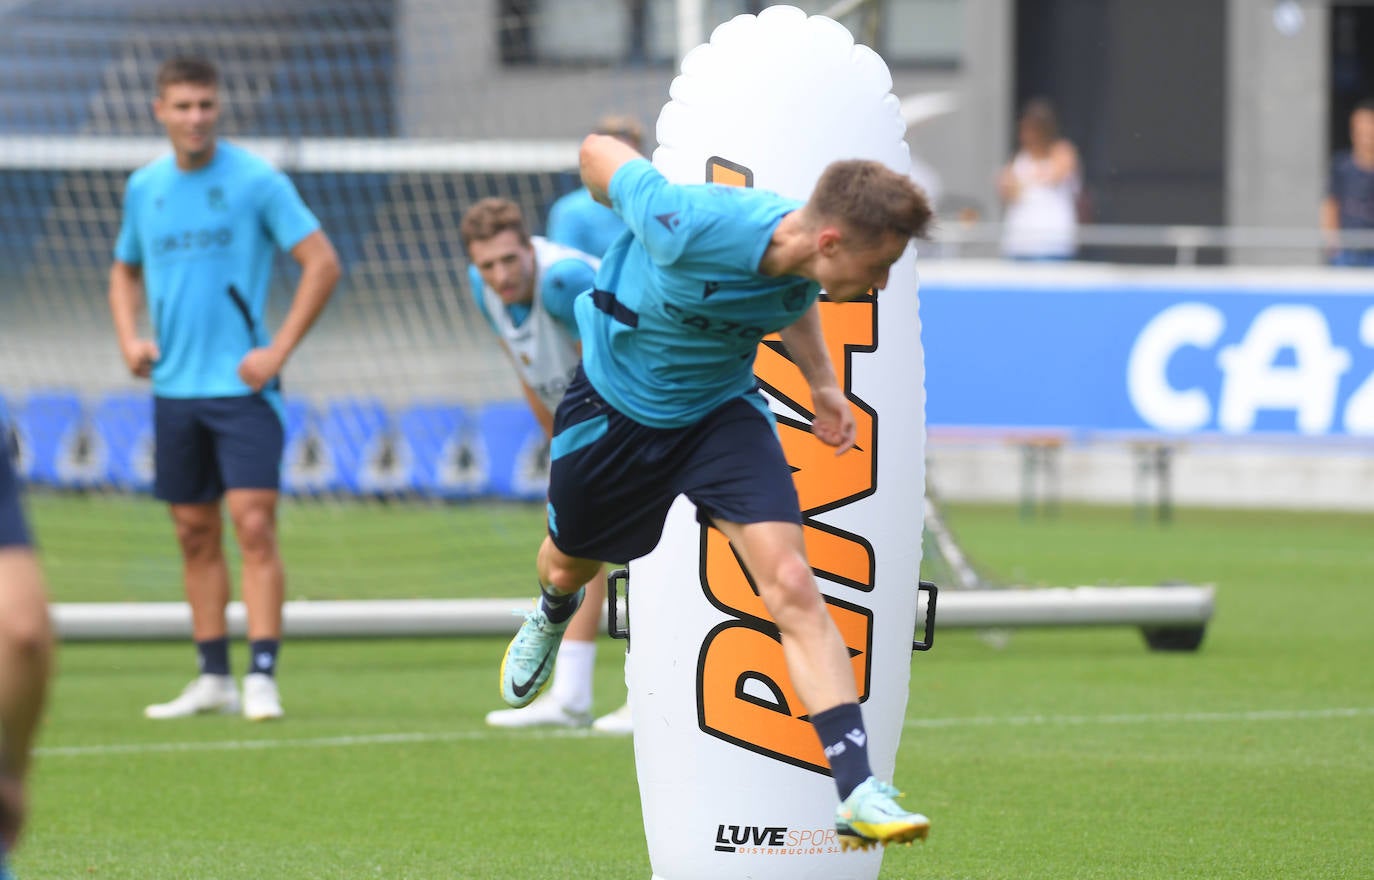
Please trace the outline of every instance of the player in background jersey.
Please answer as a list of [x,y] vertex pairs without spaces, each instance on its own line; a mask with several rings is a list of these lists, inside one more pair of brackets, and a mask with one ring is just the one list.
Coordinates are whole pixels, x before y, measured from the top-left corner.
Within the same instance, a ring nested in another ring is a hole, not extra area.
[[753,366],[761,338],[776,331],[811,388],[814,436],[843,454],[856,439],[855,415],[830,362],[817,302],[822,287],[833,301],[851,300],[886,285],[890,268],[932,221],[928,200],[908,177],[869,160],[840,161],[828,165],[805,204],[757,189],[712,185],[674,186],[632,148],[609,136],[590,135],[580,154],[582,179],[596,200],[613,207],[630,228],[604,256],[593,290],[577,299],[575,309],[583,347],[582,367],[554,415],[547,535],[537,555],[540,600],[511,642],[502,663],[502,697],[513,706],[526,705],[547,681],[547,667],[589,578],[605,561],[638,559],[656,547],[673,499],[683,493],[697,506],[699,520],[725,533],[779,630],[789,674],[826,753],[839,795],[835,828],[845,849],[926,838],[930,820],[897,805],[897,789],[871,775],[864,722],[848,652],[823,599],[805,552],[798,495],[768,405],[758,390]]
[[[488,198],[475,203],[463,216],[460,228],[470,262],[469,276],[476,303],[510,358],[531,409],[546,435],[552,437],[553,413],[577,370],[581,352],[573,308],[574,298],[591,287],[599,260],[594,256],[529,234],[520,208],[508,199]],[[588,593],[594,598],[569,628],[556,659],[553,684],[548,693],[526,707],[493,711],[486,716],[487,724],[499,727],[559,726],[580,728],[592,724],[593,676],[597,634],[606,588],[604,574],[600,569],[587,579]],[[630,732],[607,728],[595,719],[603,732]]]
[[[109,282],[109,299],[120,352],[132,375],[153,380],[156,497],[168,503],[180,550],[200,674],[171,702],[147,706],[145,716],[157,719],[240,711],[240,695],[230,671],[226,611],[230,594],[229,573],[223,553],[221,501],[227,507],[242,556],[242,599],[246,607],[250,655],[241,708],[249,720],[273,719],[283,715],[276,678],[286,578],[278,547],[276,517],[284,436],[279,373],[328,301],[342,273],[335,250],[287,176],[239,146],[216,139],[216,126],[221,108],[217,69],[202,58],[173,58],[159,68],[153,110],[171,142],[172,152],[135,171],[129,178]],[[302,269],[292,303],[275,336],[266,329],[264,313],[276,250],[287,250]],[[152,338],[140,337],[137,323],[146,295]]]
[[[624,221],[610,208],[595,201],[588,189],[584,186],[557,199],[550,208],[547,219],[547,239],[572,247],[600,258],[626,229]],[[617,138],[638,152],[642,151],[642,128],[635,118],[621,115],[606,115],[597,122],[596,133]]]
[[[613,209],[596,201],[586,187],[582,187],[557,199],[550,209],[547,220],[547,237],[552,241],[570,246],[600,258],[628,227]],[[642,152],[643,130],[637,119],[626,115],[609,114],[600,118],[596,127],[596,133],[617,138],[638,152]],[[580,608],[569,628],[566,639],[590,639],[599,625],[601,605],[597,602],[587,604]],[[633,733],[632,713],[628,701],[619,709],[595,720],[593,727],[600,732],[626,734]],[[626,683],[628,687],[630,656],[627,651],[625,662]]]
[[42,714],[52,666],[53,638],[43,577],[32,545],[21,502],[19,484],[11,463],[8,427],[0,421],[0,880],[9,880],[4,854],[17,844],[26,814],[25,784],[28,777],[33,743]]

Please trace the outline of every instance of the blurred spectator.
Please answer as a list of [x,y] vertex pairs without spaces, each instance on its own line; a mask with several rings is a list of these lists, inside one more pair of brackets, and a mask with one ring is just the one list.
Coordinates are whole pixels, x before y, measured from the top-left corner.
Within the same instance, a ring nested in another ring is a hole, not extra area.
[[[594,201],[586,188],[582,187],[561,197],[551,206],[547,219],[547,238],[551,241],[571,247],[599,258],[604,255],[610,245],[626,228],[624,223],[612,209]],[[642,153],[642,127],[635,118],[619,115],[606,115],[599,120],[595,133],[615,137]]]
[[1340,266],[1374,266],[1374,249],[1348,249],[1339,247],[1339,233],[1344,230],[1374,230],[1374,100],[1367,99],[1357,104],[1349,118],[1351,149],[1337,153],[1331,161],[1327,193],[1321,205],[1320,225],[1327,238],[1327,253],[1330,264]]
[[1000,195],[1004,205],[1002,252],[1006,257],[1029,260],[1060,260],[1073,258],[1077,250],[1078,201],[1081,190],[1081,175],[1078,153],[1074,145],[1060,135],[1055,113],[1049,101],[1034,98],[1025,105],[1018,123],[1019,150],[1002,170],[998,182]]

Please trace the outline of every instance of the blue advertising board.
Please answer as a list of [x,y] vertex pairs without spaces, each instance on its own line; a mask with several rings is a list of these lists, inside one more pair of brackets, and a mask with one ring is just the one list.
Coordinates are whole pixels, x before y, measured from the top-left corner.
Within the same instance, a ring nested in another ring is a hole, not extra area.
[[1277,271],[1271,277],[1253,272],[1046,268],[1035,266],[976,273],[922,268],[920,294],[927,391],[927,423],[931,428],[1036,429],[1143,435],[1208,435],[1263,438],[1374,438],[1374,272]]

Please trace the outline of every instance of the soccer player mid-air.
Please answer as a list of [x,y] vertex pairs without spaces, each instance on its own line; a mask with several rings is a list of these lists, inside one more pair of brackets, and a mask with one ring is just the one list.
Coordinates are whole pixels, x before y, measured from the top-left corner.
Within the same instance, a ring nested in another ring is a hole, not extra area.
[[756,388],[753,362],[762,337],[777,331],[811,388],[814,436],[842,453],[853,444],[857,428],[850,403],[837,383],[821,327],[818,299],[822,287],[833,301],[848,301],[887,284],[889,271],[915,237],[924,237],[933,217],[927,200],[910,179],[874,161],[848,160],[830,164],[805,203],[760,190],[716,185],[672,185],[634,149],[613,137],[590,135],[580,153],[582,179],[596,199],[614,208],[631,229],[605,254],[592,290],[577,299],[575,309],[583,346],[582,367],[555,413],[547,535],[537,554],[540,599],[508,647],[502,663],[502,696],[514,707],[532,702],[546,681],[564,630],[602,560],[625,561],[643,557],[657,545],[669,508],[679,494],[695,503],[700,520],[727,535],[780,631],[788,671],[829,759],[840,801],[834,822],[845,849],[926,838],[929,819],[898,806],[896,788],[871,774],[863,719],[850,660],[805,554],[798,496],[767,404]]
[[[222,501],[232,520],[242,559],[242,596],[247,614],[250,655],[241,708],[249,720],[276,719],[283,714],[276,677],[286,578],[277,540],[276,519],[284,438],[279,373],[328,301],[342,273],[336,251],[286,175],[235,144],[217,140],[216,126],[221,108],[217,70],[201,58],[173,58],[159,68],[153,109],[171,144],[172,153],[138,169],[129,177],[109,285],[109,299],[120,352],[132,375],[153,380],[156,496],[169,504],[180,552],[200,673],[173,701],[147,706],[145,716],[157,719],[240,710],[239,691],[230,672],[226,610],[231,589],[222,545]],[[287,250],[301,269],[292,304],[274,336],[264,327],[264,312],[276,249]],[[136,324],[146,291],[154,338],[140,338]]]

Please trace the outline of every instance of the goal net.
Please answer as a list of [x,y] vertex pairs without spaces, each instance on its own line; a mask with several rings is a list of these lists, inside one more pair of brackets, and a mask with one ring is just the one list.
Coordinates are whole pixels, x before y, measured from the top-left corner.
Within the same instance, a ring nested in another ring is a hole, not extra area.
[[[291,574],[317,596],[399,573],[421,594],[444,590],[451,580],[506,583],[528,571],[538,534],[546,452],[509,365],[472,301],[458,228],[461,215],[476,199],[496,195],[517,200],[537,234],[554,199],[576,187],[576,145],[605,113],[633,116],[644,125],[651,152],[653,122],[666,99],[684,36],[704,39],[716,23],[764,5],[743,0],[485,0],[481,3],[446,0],[0,0],[0,418],[10,426],[59,598],[176,598],[179,567],[165,515],[148,497],[151,475],[148,388],[123,369],[111,327],[105,291],[128,173],[168,149],[150,108],[156,69],[169,56],[195,53],[215,62],[221,73],[221,136],[253,150],[287,171],[341,255],[346,278],[283,376],[288,399],[284,527],[330,535]],[[290,302],[296,267],[285,256],[278,260],[268,320],[275,327]],[[423,524],[416,518],[449,516],[461,507],[483,512],[478,531]],[[511,512],[489,513],[492,500],[525,505],[516,537],[494,532]],[[517,569],[492,548],[508,539],[519,548]],[[371,516],[376,501],[404,508],[402,516]],[[391,547],[383,567],[374,568],[377,546]],[[830,4],[802,2],[810,13]]]

